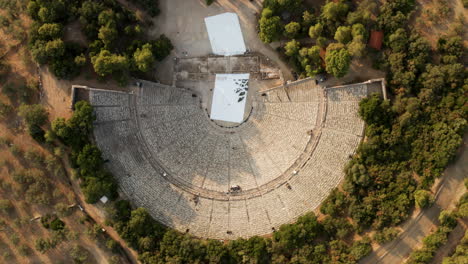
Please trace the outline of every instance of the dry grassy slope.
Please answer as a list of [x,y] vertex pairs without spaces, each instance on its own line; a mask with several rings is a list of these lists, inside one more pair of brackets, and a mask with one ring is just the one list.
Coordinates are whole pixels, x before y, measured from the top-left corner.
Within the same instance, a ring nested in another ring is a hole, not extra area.
[[[44,175],[50,182],[53,190],[51,203],[47,205],[40,205],[26,201],[24,193],[19,190],[19,186],[11,177],[15,169],[32,167],[32,164],[21,156],[17,157],[13,156],[7,146],[0,146],[0,199],[10,200],[14,209],[7,211],[0,211],[0,263],[71,263],[70,250],[72,246],[78,244],[88,252],[88,263],[106,263],[115,254],[106,248],[104,242],[94,241],[85,232],[92,227],[92,223],[79,221],[84,217],[84,213],[75,208],[70,209],[69,215],[60,218],[66,223],[66,228],[73,232],[77,238],[62,242],[57,247],[42,254],[35,249],[35,241],[40,238],[51,238],[53,232],[44,228],[39,220],[31,221],[32,218],[56,211],[53,206],[59,203],[67,205],[74,204],[77,200],[64,175],[58,177],[48,173]],[[30,57],[25,47],[26,41],[22,42],[11,36],[12,33],[0,28],[0,43],[2,60],[10,66],[11,71],[8,75],[6,82],[16,85],[38,81],[37,69]],[[33,150],[44,155],[51,155],[50,151],[37,143],[24,131],[19,118],[14,115],[10,118],[0,122],[0,137],[6,137],[10,139],[14,146],[24,150]],[[26,16],[20,15],[21,23],[24,31],[30,23]],[[53,110],[54,101],[48,101],[49,96],[42,100],[49,110]],[[66,101],[68,93],[56,94],[56,101]],[[9,102],[8,98],[0,93],[0,101]],[[27,254],[20,252],[20,248],[27,248]],[[122,257],[118,257],[120,263],[127,263]],[[54,118],[62,114],[62,112],[50,115]],[[39,95],[36,95],[35,101],[39,101]],[[1,14],[5,15],[5,10],[0,10]]]
[[[438,38],[453,31],[457,27],[465,27],[462,25],[466,25],[468,16],[468,9],[464,8],[461,0],[417,0],[417,9],[411,19],[411,25],[420,33],[429,40],[432,46],[436,47]],[[468,32],[465,28],[464,36],[465,44],[468,45]]]

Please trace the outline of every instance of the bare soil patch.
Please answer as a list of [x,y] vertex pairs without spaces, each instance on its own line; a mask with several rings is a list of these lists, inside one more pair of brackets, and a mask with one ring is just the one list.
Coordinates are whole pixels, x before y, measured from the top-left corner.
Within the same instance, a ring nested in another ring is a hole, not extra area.
[[[417,8],[415,13],[414,13],[410,22],[418,32],[428,40],[433,48],[436,47],[438,38],[451,32],[457,27],[465,27],[467,22],[468,13],[467,9],[465,9],[461,0],[416,0]],[[465,44],[468,44],[468,33],[465,28],[464,36]]]

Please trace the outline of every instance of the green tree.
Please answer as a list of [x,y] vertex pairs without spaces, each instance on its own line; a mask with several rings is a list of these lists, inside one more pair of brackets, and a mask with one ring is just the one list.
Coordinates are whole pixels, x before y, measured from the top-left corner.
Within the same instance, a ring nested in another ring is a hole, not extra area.
[[98,202],[101,197],[105,196],[112,200],[117,197],[117,186],[110,176],[101,170],[97,173],[96,177],[92,176],[86,177],[82,186],[83,194],[84,192],[86,203],[94,203]]
[[33,60],[40,64],[44,64],[47,63],[48,58],[48,54],[46,51],[46,43],[48,42],[42,40],[36,41],[31,45],[30,50]]
[[289,23],[285,26],[285,31],[284,31],[285,36],[292,39],[296,37],[300,31],[301,29],[301,27],[299,23],[293,21]]
[[425,208],[429,206],[433,203],[433,198],[430,192],[420,189],[422,190],[416,190],[414,194],[415,202],[418,208]]
[[28,126],[28,127],[35,126],[41,126],[45,124],[48,118],[48,114],[44,107],[42,105],[36,104],[30,105],[22,104],[19,108],[18,114],[19,112],[19,114],[24,120]]
[[107,50],[102,50],[99,54],[91,58],[91,61],[95,70],[97,74],[101,76],[105,76],[119,71],[123,71],[128,69],[128,61],[126,57],[120,55],[114,54]]
[[86,143],[88,139],[89,134],[93,126],[93,122],[95,119],[92,106],[88,102],[84,101],[79,101],[74,105],[75,110],[72,116],[68,121],[62,118],[58,118],[52,122],[52,130],[54,134],[66,144],[72,147],[72,149],[78,153],[81,149]]
[[150,43],[143,45],[142,47],[137,49],[134,54],[133,57],[135,64],[138,69],[139,70],[143,72],[148,72],[151,68],[154,63],[155,60],[152,51],[152,47]]
[[313,46],[309,48],[303,48],[299,50],[299,60],[302,66],[306,72],[307,76],[312,77],[319,73],[323,71],[322,62],[322,60],[320,56],[320,50],[321,50],[319,46]]
[[457,220],[455,214],[450,211],[444,210],[439,214],[439,215],[438,219],[440,224],[443,226],[453,229],[457,224]]
[[344,193],[335,188],[328,196],[322,204],[320,208],[320,212],[334,217],[342,214],[345,213],[345,209],[347,205],[348,202],[346,197]]
[[388,126],[393,116],[388,101],[383,101],[379,95],[375,94],[367,98],[362,99],[359,104],[359,114],[362,119],[369,125],[384,125]]
[[398,28],[394,33],[389,36],[389,45],[393,52],[405,52],[408,44],[408,37],[406,33],[406,30],[402,28]]
[[173,49],[174,48],[169,38],[168,38],[163,34],[156,40],[151,42],[152,48],[152,52],[156,60],[161,61],[168,56]]
[[398,236],[399,232],[398,230],[394,228],[389,228],[387,227],[382,230],[375,233],[373,238],[377,243],[382,244],[389,242],[393,240]]
[[285,54],[289,56],[294,56],[298,55],[298,53],[300,49],[300,43],[294,39],[286,43],[285,48]]
[[351,28],[347,26],[340,26],[335,33],[334,38],[336,40],[341,43],[345,44],[351,41],[352,37],[351,32]]
[[320,37],[323,31],[323,25],[319,23],[317,23],[309,28],[309,36],[314,39]]
[[62,25],[55,23],[45,23],[38,28],[38,33],[41,38],[45,40],[54,39],[60,38],[62,34]]
[[458,36],[454,36],[452,37],[442,37],[438,40],[437,47],[438,51],[443,54],[446,55],[450,55],[454,56],[458,58],[461,58],[465,52],[465,48],[463,44],[463,40],[462,37]]
[[87,60],[85,55],[83,54],[79,54],[81,55],[76,56],[74,60],[75,64],[79,67],[81,67],[85,65]]
[[364,54],[366,48],[366,44],[365,44],[362,36],[358,35],[359,36],[354,37],[352,41],[347,45],[347,48],[351,56],[356,57],[362,57]]
[[354,259],[359,260],[368,255],[372,252],[372,249],[370,241],[368,238],[364,238],[362,239],[354,242],[350,249],[350,254]]
[[49,41],[46,43],[45,50],[46,56],[50,58],[58,58],[62,57],[65,53],[65,43],[60,39],[54,39],[56,40]]
[[335,2],[331,1],[326,4],[322,7],[322,13],[321,15],[327,20],[333,21],[337,21],[341,19],[341,18],[345,18],[349,8],[348,5],[342,2]]
[[111,25],[113,28],[115,25],[115,13],[113,10],[110,9],[104,10],[98,14],[98,25],[103,26],[107,25]]
[[343,77],[348,71],[351,59],[351,57],[348,51],[344,48],[336,50],[333,50],[329,51],[327,47],[327,52],[325,57],[326,67],[326,71],[331,74],[338,78]]
[[103,161],[101,157],[101,152],[96,145],[88,144],[83,147],[83,148],[77,157],[76,162],[80,169],[80,174],[83,176],[93,175],[96,171],[98,171],[101,166],[103,163]]
[[352,33],[353,39],[360,36],[364,39],[367,39],[367,31],[363,25],[358,23],[359,24],[353,24],[352,27]]
[[313,13],[306,10],[305,12],[304,10],[302,17],[303,21],[302,24],[304,28],[308,28],[316,22],[316,17]]
[[99,29],[98,38],[103,42],[106,47],[112,47],[113,42],[114,43],[118,36],[118,34],[117,30],[114,26],[110,25],[104,25]]
[[268,8],[264,8],[260,19],[259,22],[260,29],[259,36],[262,41],[266,43],[270,43],[279,39],[281,35],[282,31],[282,29],[281,20],[279,16],[273,16],[273,14],[272,10]]

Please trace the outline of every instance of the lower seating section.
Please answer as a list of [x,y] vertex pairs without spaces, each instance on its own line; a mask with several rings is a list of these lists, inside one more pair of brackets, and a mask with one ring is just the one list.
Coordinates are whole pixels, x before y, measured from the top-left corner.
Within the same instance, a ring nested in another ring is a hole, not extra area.
[[[266,234],[286,223],[290,223],[301,215],[318,207],[328,194],[344,178],[343,168],[361,141],[364,124],[357,114],[359,100],[368,94],[366,85],[353,85],[345,87],[321,89],[313,80],[306,80],[268,91],[264,96],[258,95],[256,108],[249,120],[236,129],[219,128],[211,122],[196,98],[189,91],[144,81],[136,94],[99,90],[90,90],[90,102],[94,107],[97,119],[94,128],[94,136],[108,167],[118,180],[122,190],[136,205],[145,207],[159,221],[182,232],[188,232],[196,236],[220,239],[232,239]],[[229,192],[232,186],[240,186],[240,192]]]

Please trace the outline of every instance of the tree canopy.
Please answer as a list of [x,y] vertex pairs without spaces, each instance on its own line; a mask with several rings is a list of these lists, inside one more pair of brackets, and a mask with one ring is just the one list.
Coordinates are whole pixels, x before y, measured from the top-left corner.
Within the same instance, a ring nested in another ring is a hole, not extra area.
[[343,77],[348,71],[351,60],[351,57],[347,49],[343,48],[341,49],[340,49],[328,51],[328,49],[325,57],[326,67],[327,72],[339,78],[339,77]]

